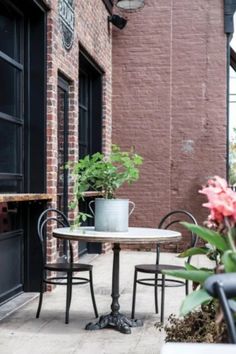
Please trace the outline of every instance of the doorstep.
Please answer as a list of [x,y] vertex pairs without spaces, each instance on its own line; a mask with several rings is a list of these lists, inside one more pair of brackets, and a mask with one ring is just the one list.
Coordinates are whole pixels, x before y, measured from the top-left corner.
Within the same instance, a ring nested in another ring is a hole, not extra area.
[[8,301],[4,303],[0,306],[0,321],[14,312],[31,301],[39,296],[39,293],[34,293],[26,292],[18,295]]

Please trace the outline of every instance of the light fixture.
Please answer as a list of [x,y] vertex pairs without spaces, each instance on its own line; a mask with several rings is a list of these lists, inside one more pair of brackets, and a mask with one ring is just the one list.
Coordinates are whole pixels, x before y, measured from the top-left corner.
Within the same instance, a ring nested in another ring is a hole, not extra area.
[[108,16],[108,22],[110,22],[115,26],[120,29],[122,29],[126,26],[127,22],[128,21],[124,18],[118,15],[115,15],[115,14],[111,16]]
[[116,4],[117,7],[123,10],[131,11],[133,10],[137,10],[143,7],[144,5],[144,0],[118,0]]

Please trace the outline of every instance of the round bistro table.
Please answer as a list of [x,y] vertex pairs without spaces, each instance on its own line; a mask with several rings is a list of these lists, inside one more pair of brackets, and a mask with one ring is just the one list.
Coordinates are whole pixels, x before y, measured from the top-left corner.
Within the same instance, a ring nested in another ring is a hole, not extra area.
[[112,291],[111,295],[112,299],[111,308],[111,313],[106,315],[102,315],[96,323],[89,323],[85,326],[87,330],[94,330],[111,327],[123,333],[127,334],[131,333],[130,327],[138,327],[143,325],[142,320],[131,319],[127,318],[124,314],[120,313],[119,296],[120,298],[119,289],[119,268],[120,244],[130,243],[134,244],[151,243],[161,243],[173,241],[177,241],[181,239],[181,234],[175,231],[151,228],[138,228],[130,227],[127,232],[109,232],[95,231],[94,227],[81,227],[76,229],[72,228],[58,228],[53,230],[53,236],[60,239],[73,241],[104,242],[113,243],[113,259],[112,282]]

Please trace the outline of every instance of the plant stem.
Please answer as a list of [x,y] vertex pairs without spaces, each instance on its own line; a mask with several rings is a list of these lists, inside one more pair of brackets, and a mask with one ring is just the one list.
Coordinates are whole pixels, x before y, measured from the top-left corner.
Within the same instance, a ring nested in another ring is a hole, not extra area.
[[233,237],[231,230],[231,227],[228,231],[228,236],[229,244],[233,252],[234,251],[235,253],[236,249]]
[[232,233],[232,229],[230,225],[229,221],[227,217],[225,217],[225,223],[228,229],[228,234],[227,232],[228,237],[229,245],[231,249],[231,250],[235,252],[236,250],[234,239]]

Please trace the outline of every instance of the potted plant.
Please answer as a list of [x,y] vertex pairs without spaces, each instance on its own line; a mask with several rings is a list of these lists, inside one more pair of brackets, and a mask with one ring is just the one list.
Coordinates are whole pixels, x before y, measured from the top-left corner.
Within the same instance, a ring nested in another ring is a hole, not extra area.
[[[98,152],[92,155],[88,155],[74,164],[72,172],[75,181],[74,190],[74,201],[72,205],[74,207],[78,206],[79,201],[84,199],[85,193],[89,191],[94,191],[102,193],[102,198],[95,198],[95,213],[93,210],[90,203],[90,209],[95,218],[95,230],[100,231],[112,231],[123,232],[128,230],[128,217],[134,209],[134,203],[131,202],[127,199],[116,199],[115,194],[118,188],[119,188],[125,183],[131,184],[139,178],[139,167],[142,163],[143,159],[140,155],[136,154],[133,148],[128,151],[123,151],[116,145],[112,145],[112,150],[110,155],[106,156],[102,153]],[[82,219],[84,222],[89,215],[85,214],[82,214]],[[129,203],[133,204],[133,209],[129,214]]]

